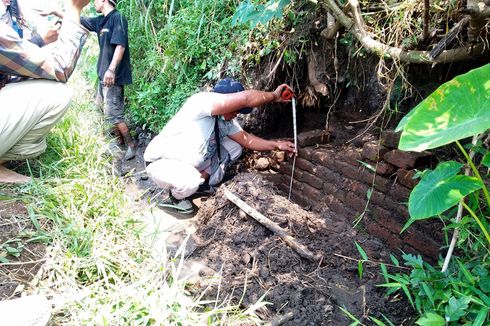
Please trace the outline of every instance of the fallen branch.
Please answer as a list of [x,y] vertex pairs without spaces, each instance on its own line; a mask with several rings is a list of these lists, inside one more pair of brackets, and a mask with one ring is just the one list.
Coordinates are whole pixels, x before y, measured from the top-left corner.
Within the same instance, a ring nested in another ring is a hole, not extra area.
[[254,209],[231,192],[227,188],[224,191],[226,198],[232,202],[254,219],[277,235],[282,239],[293,249],[302,257],[314,261],[320,260],[320,255],[315,255],[310,251],[303,245],[298,243],[296,240],[277,224],[272,221]]

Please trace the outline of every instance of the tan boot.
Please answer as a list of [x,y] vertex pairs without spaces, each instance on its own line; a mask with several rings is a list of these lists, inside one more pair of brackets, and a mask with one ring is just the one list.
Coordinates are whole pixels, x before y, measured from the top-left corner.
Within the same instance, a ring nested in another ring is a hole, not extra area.
[[0,165],[0,184],[23,184],[27,183],[31,181],[31,178],[17,173],[13,171],[8,169],[2,165]]

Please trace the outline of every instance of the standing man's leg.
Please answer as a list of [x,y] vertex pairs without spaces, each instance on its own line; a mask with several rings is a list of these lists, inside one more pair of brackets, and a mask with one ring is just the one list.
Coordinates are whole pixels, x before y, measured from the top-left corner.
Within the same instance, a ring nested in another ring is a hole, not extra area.
[[30,80],[17,83],[7,84],[0,92],[0,102],[2,106],[0,124],[0,183],[24,183],[31,179],[6,168],[2,165],[8,160],[20,160],[35,157],[44,152],[46,148],[46,136],[53,126],[65,114],[72,96],[72,92],[68,86],[59,82],[43,80]]
[[115,85],[111,87],[103,87],[104,109],[104,113],[108,122],[115,126],[116,131],[127,146],[127,150],[124,159],[129,160],[135,157],[136,149],[136,145],[131,136],[123,115],[124,111],[124,90],[123,86]]

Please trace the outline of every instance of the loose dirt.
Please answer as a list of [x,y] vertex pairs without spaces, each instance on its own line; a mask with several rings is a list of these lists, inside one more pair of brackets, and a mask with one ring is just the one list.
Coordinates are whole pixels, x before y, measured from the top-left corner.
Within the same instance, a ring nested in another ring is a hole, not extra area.
[[[363,264],[362,279],[360,279],[357,259],[362,259],[355,246],[355,241],[361,245],[371,259],[378,261],[387,259],[389,255],[382,243],[359,231],[354,230],[344,218],[331,215],[318,215],[304,210],[298,205],[288,201],[286,194],[281,193],[262,175],[255,173],[241,173],[221,187],[215,195],[203,203],[196,217],[197,230],[193,237],[197,247],[192,256],[222,275],[220,288],[215,288],[215,294],[219,292],[221,298],[232,296],[235,302],[241,301],[244,306],[252,305],[262,296],[271,304],[266,311],[260,311],[265,320],[278,320],[279,316],[286,316],[284,325],[346,325],[351,322],[340,309],[342,307],[369,325],[368,315],[381,319],[384,314],[396,325],[407,324],[411,311],[408,305],[398,297],[385,297],[385,289],[376,286],[384,282],[379,272],[379,265],[367,263]],[[255,209],[279,225],[310,250],[323,257],[318,263],[303,259],[283,241],[266,228],[242,212],[223,195],[224,186],[226,187]]]

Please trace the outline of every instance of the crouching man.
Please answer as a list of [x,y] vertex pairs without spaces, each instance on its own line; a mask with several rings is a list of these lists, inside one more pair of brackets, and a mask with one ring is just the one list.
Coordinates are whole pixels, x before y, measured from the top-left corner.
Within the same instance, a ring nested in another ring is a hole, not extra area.
[[217,186],[223,179],[225,171],[241,154],[243,147],[256,151],[281,150],[294,154],[295,148],[293,143],[285,141],[266,140],[245,132],[234,118],[240,113],[247,114],[251,112],[252,108],[275,102],[286,102],[291,99],[285,99],[281,96],[286,89],[291,90],[286,84],[279,85],[275,91],[269,92],[254,90],[245,90],[240,83],[232,79],[227,78],[218,82],[211,92],[202,92],[195,94],[188,99],[179,111],[150,143],[145,151],[144,160],[151,163],[147,166],[147,172],[151,179],[160,187],[169,191],[169,197],[159,205],[163,208],[171,209],[184,214],[193,213],[192,203],[187,198],[195,193],[201,185]]

